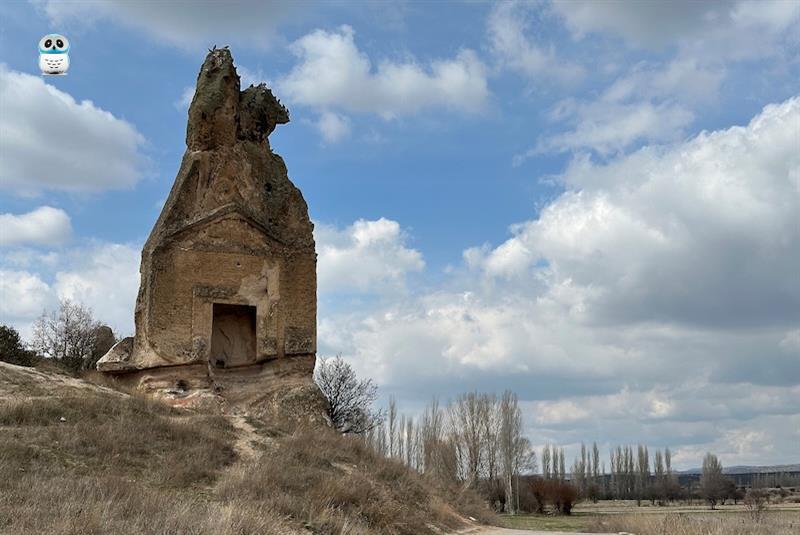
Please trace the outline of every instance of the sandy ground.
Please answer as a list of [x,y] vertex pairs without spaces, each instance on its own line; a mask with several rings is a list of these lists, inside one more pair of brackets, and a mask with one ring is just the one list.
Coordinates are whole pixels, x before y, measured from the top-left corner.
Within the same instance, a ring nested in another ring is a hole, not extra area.
[[[464,535],[545,535],[603,535],[601,534],[595,534],[566,532],[520,530],[492,527],[484,527],[476,530],[468,532],[469,533]],[[606,534],[610,535],[614,534]]]
[[56,393],[61,394],[74,394],[96,392],[116,396],[125,397],[128,395],[119,391],[103,386],[91,383],[84,380],[55,373],[41,371],[35,368],[16,366],[0,361],[0,400],[50,398]]

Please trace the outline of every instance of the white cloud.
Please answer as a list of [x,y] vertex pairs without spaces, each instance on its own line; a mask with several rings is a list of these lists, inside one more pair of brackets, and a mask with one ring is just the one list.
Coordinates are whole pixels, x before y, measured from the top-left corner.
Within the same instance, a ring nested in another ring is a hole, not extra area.
[[51,287],[36,274],[26,271],[20,271],[0,269],[0,323],[7,324],[24,323],[31,320],[41,314],[42,310],[52,302]]
[[607,88],[602,96],[602,100],[609,102],[621,102],[633,100],[676,99],[688,103],[709,105],[718,99],[720,86],[725,76],[725,69],[720,66],[712,66],[691,58],[676,58],[663,65],[641,63],[633,66],[629,72],[616,80]]
[[[561,121],[567,122],[573,129],[541,139],[534,150],[527,152],[525,157],[541,152],[554,151],[570,151],[590,149],[607,156],[621,152],[638,143],[660,143],[674,141],[681,138],[686,128],[694,119],[694,114],[681,105],[667,102],[656,104],[644,101],[625,103],[602,100],[586,103],[569,100],[560,102],[554,115]],[[516,163],[522,161],[518,156]]]
[[621,0],[598,2],[590,0],[554,0],[553,6],[577,39],[591,33],[607,33],[619,36],[635,46],[654,47],[677,46],[698,56],[734,59],[748,59],[777,53],[777,43],[800,18],[800,3],[781,0],[730,0],[719,2],[698,2],[691,0],[683,0],[666,3],[652,2],[625,2]]
[[793,329],[795,330],[788,331],[785,335],[781,340],[779,344],[780,348],[789,353],[800,354],[800,329]]
[[[4,255],[0,270],[0,322],[13,325],[26,337],[31,335],[31,325],[44,309],[51,310],[57,306],[59,299],[66,298],[79,302],[91,308],[96,319],[111,326],[119,334],[133,333],[133,313],[139,282],[139,248],[131,245],[97,242],[62,251],[59,255],[16,249],[19,263],[10,255]],[[23,270],[13,268],[16,262],[26,266]]]
[[800,231],[795,222],[800,209],[798,190],[800,155],[797,150],[800,97],[767,107],[746,126],[697,135],[694,139],[667,149],[646,148],[605,165],[596,165],[587,157],[576,158],[562,177],[569,191],[542,211],[540,219],[515,227],[515,237],[484,256],[484,269],[490,276],[511,250],[524,250],[531,269],[537,259],[546,259],[555,287],[566,282],[593,294],[588,306],[606,321],[622,318],[632,321],[662,321],[709,324],[796,322],[800,308],[800,288],[795,272],[800,264]]
[[58,244],[67,241],[71,236],[72,231],[70,218],[67,213],[60,209],[47,206],[42,206],[28,213],[17,215],[8,213],[0,215],[0,245],[6,245],[27,243],[48,244]]
[[44,189],[91,191],[132,187],[140,177],[144,158],[140,152],[144,139],[132,125],[95,106],[91,101],[76,102],[70,95],[46,83],[37,77],[11,70],[0,63],[0,101],[14,105],[4,105],[0,121],[0,187],[25,194],[34,193]]
[[645,2],[630,3],[619,0],[613,0],[600,3],[589,0],[553,0],[552,4],[556,12],[562,16],[567,26],[577,38],[581,38],[592,32],[600,32],[616,34],[635,44],[650,46],[662,46],[680,38],[697,34],[712,20],[718,19],[719,13],[727,10],[732,3],[727,1],[711,3],[697,2],[690,0],[677,0],[669,3]]
[[[549,83],[555,80],[561,83],[570,84],[580,81],[585,75],[585,68],[558,56],[553,46],[543,47],[536,44],[528,38],[534,17],[541,16],[537,5],[518,2],[501,2],[494,6],[488,20],[488,34],[491,50],[498,60],[501,66],[524,75],[536,83]],[[549,22],[539,20],[538,24],[549,24]]]
[[336,143],[350,134],[350,122],[347,117],[333,112],[326,111],[321,114],[316,125],[323,139],[327,143]]
[[234,44],[259,48],[267,47],[278,38],[278,25],[289,24],[302,18],[306,10],[301,4],[285,2],[266,2],[258,0],[232,0],[224,2],[205,2],[201,8],[190,2],[143,2],[136,0],[85,0],[80,2],[51,0],[33,0],[35,4],[46,14],[52,24],[62,28],[65,24],[84,24],[106,19],[143,31],[165,42],[189,50],[202,46]]
[[[796,222],[800,207],[800,154],[797,150],[800,98],[765,107],[748,125],[705,133],[670,147],[649,147],[599,166],[587,158],[576,158],[561,178],[566,191],[541,211],[538,219],[512,226],[511,237],[499,245],[467,249],[464,266],[449,274],[438,291],[412,291],[401,298],[322,314],[319,325],[320,354],[343,353],[360,373],[374,378],[387,392],[418,401],[435,392],[445,399],[472,388],[500,391],[511,387],[525,400],[532,437],[565,443],[587,440],[636,442],[646,435],[654,446],[681,446],[681,464],[696,464],[691,443],[722,453],[728,461],[751,462],[757,458],[746,437],[759,436],[762,444],[775,443],[775,462],[789,455],[789,438],[768,428],[780,415],[796,415],[800,405],[800,366],[795,348],[800,311],[800,230]],[[740,447],[722,446],[718,437],[733,429]]]
[[334,227],[318,223],[315,228],[318,256],[318,282],[321,293],[330,293],[352,291],[371,291],[375,292],[394,291],[404,288],[407,273],[423,270],[424,266],[422,255],[417,251],[406,246],[407,237],[397,222],[383,218],[374,221],[360,220],[341,230]]
[[140,249],[125,244],[101,243],[80,251],[74,251],[69,265],[55,274],[53,288],[59,298],[67,298],[90,306],[98,320],[111,326],[118,333],[133,333],[133,311],[140,280],[139,273]]
[[367,55],[356,47],[353,28],[343,25],[336,31],[315,30],[294,42],[291,49],[300,60],[289,73],[277,82],[278,90],[293,102],[323,110],[336,110],[377,114],[387,119],[418,112],[424,109],[441,108],[472,113],[483,111],[489,96],[484,66],[473,51],[464,49],[453,59],[435,60],[424,66],[412,59],[401,61],[382,60],[375,68]]

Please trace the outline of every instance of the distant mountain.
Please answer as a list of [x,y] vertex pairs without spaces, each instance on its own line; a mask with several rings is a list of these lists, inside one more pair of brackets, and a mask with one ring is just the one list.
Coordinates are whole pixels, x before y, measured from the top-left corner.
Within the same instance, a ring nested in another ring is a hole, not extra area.
[[[766,473],[800,472],[800,464],[788,464],[784,465],[758,466],[741,466],[723,467],[723,473],[730,475],[743,474]],[[679,474],[694,475],[702,474],[702,468],[694,468],[684,471],[680,471]]]

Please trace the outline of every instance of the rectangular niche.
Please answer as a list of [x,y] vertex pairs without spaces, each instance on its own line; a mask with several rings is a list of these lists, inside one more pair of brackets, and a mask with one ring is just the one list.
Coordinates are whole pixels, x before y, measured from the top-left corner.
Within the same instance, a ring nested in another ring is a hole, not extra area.
[[213,312],[211,342],[211,351],[209,355],[210,365],[215,368],[229,368],[254,363],[256,359],[256,307],[252,306],[217,303],[213,303]]

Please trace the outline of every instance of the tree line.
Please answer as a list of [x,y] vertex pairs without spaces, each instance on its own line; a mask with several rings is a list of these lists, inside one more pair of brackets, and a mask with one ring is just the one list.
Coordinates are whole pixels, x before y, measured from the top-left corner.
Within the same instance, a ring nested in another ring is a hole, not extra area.
[[618,499],[665,504],[678,500],[703,499],[713,508],[722,501],[743,499],[745,493],[723,474],[720,460],[710,452],[704,459],[702,475],[696,488],[682,488],[672,464],[672,451],[668,448],[651,451],[647,445],[619,445],[610,449],[607,463],[602,458],[597,443],[581,444],[579,451],[568,470],[564,447],[547,443],[538,455],[524,434],[522,413],[517,395],[509,389],[502,394],[471,392],[463,394],[443,405],[435,396],[416,418],[398,411],[396,400],[390,397],[386,410],[373,410],[372,405],[377,397],[377,387],[368,379],[359,380],[349,365],[339,357],[333,359],[321,359],[314,376],[331,404],[331,421],[339,431],[360,435],[377,453],[396,459],[413,469],[439,480],[462,483],[480,492],[496,510],[508,513],[553,511],[569,514],[576,500]]
[[502,395],[473,392],[463,394],[445,405],[436,398],[431,400],[416,420],[411,416],[398,413],[396,401],[392,398],[382,421],[367,432],[364,437],[368,444],[379,453],[400,460],[410,467],[441,480],[461,482],[478,490],[499,510],[514,514],[520,507],[520,476],[536,469],[536,455],[524,433],[521,408],[516,394],[506,390]]

